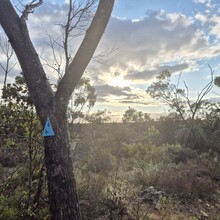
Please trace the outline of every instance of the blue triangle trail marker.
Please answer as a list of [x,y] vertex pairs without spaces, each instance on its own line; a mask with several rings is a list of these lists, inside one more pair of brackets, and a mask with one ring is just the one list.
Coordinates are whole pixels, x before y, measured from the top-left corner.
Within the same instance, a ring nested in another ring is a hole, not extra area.
[[46,121],[42,136],[46,137],[47,136],[55,136],[51,123],[49,117],[48,117]]

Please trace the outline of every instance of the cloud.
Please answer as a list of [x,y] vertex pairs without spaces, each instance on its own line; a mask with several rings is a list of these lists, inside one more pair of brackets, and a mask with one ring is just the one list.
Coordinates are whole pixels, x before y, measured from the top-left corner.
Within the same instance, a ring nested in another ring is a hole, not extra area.
[[204,4],[208,1],[206,0],[194,0],[195,3],[199,3]]
[[211,97],[207,99],[209,100],[208,101],[212,103],[220,103],[220,98],[218,97]]
[[[151,11],[143,18],[135,20],[129,20],[116,18],[112,18],[109,24],[99,49],[105,47],[110,48],[114,43],[119,49],[111,55],[111,57],[102,69],[103,75],[110,74],[114,75],[115,72],[120,73],[126,80],[135,80],[136,75],[138,80],[143,79],[150,79],[157,73],[162,70],[159,66],[165,67],[171,63],[175,63],[176,67],[181,68],[174,71],[189,71],[190,68],[187,68],[187,64],[196,66],[199,61],[217,56],[213,51],[217,51],[217,46],[212,48],[208,37],[202,29],[199,29],[195,21],[199,19],[205,23],[205,18],[197,14],[197,19],[182,14],[174,13],[167,14],[162,11]],[[168,66],[172,70],[172,66]]]
[[203,14],[198,12],[195,16],[196,19],[201,22],[202,26],[203,25],[208,21],[208,17],[207,16]]
[[[149,76],[154,75],[152,70],[156,70],[159,65],[164,66],[171,62],[175,62],[178,66],[184,63],[189,63],[188,60],[192,59],[195,61],[207,57],[210,52],[208,40],[201,29],[200,31],[194,22],[193,18],[179,13],[170,13],[168,14],[163,11],[148,11],[145,17],[131,20],[112,17],[105,32],[97,53],[106,49],[116,47],[118,48],[108,59],[107,63],[100,67],[101,74],[123,75],[125,78],[134,80],[134,74],[132,78],[131,73],[140,73],[135,75],[141,79],[141,73],[145,73],[147,68]],[[49,40],[48,35],[60,42],[62,41],[61,29],[59,25],[66,19],[66,14],[67,4],[56,4],[52,1],[46,1],[43,6],[39,7],[33,15],[31,14],[28,21],[31,36],[40,56],[46,58],[53,66],[54,58],[50,45],[47,44]],[[76,38],[74,42],[70,46],[70,50],[73,56],[80,44],[80,38]],[[56,57],[62,65],[64,65],[63,52],[60,48],[55,47],[55,51],[58,55]],[[51,79],[56,77],[55,73],[45,65],[45,67]],[[216,35],[218,31],[217,19],[212,21],[217,25],[212,28],[212,33]],[[197,13],[197,20],[205,21],[204,15]],[[217,54],[211,53],[213,57]],[[213,49],[217,52],[216,48]]]
[[[217,57],[220,53],[220,47],[218,43],[220,38],[220,26],[219,9],[215,8],[215,13],[211,14],[204,10],[213,10],[214,4],[210,5],[212,1],[202,0],[194,0],[200,4],[204,4],[202,11],[196,11],[191,14],[186,15],[179,13],[167,13],[164,11],[148,11],[145,16],[131,20],[116,17],[112,17],[103,36],[98,48],[97,54],[108,49],[119,48],[107,57],[107,62],[102,63],[102,65],[91,63],[89,70],[103,80],[101,85],[96,88],[99,102],[113,103],[113,105],[134,103],[139,104],[146,104],[147,97],[143,88],[139,89],[140,84],[146,85],[147,81],[152,79],[163,70],[167,70],[173,73],[180,72],[188,72],[199,68],[201,61],[208,61],[213,58]],[[55,4],[54,1],[46,1],[43,5],[37,9],[34,14],[30,14],[28,22],[29,31],[34,44],[40,57],[42,56],[47,59],[50,64],[54,66],[54,57],[50,45],[48,45],[49,40],[48,35],[62,43],[62,33],[59,24],[63,23],[66,18],[66,10],[67,5]],[[113,86],[109,85],[109,80],[116,76],[119,78],[125,79],[129,86],[125,87]],[[80,44],[81,37],[77,37],[70,45],[70,51],[73,56]],[[55,50],[59,62],[64,66],[63,51],[56,45]],[[57,76],[44,62],[44,66],[49,78],[55,80]],[[0,63],[4,59],[0,57]]]
[[220,15],[215,15],[209,20],[211,21],[209,21],[211,25],[211,29],[210,34],[213,35],[218,39],[220,39]]
[[153,103],[149,101],[145,101],[135,100],[121,100],[120,103],[124,104],[128,105],[126,104],[133,105],[135,104],[136,105],[152,105]]
[[171,66],[166,65],[164,66],[157,66],[155,69],[151,70],[145,70],[140,72],[136,72],[132,74],[126,75],[125,78],[127,80],[148,80],[153,78],[160,73],[165,70],[167,70],[172,73],[179,72],[183,70],[188,68],[189,67],[188,64],[177,64],[179,65]]
[[[115,75],[123,77],[126,82],[130,82],[130,86],[131,90],[128,97],[123,91],[118,92],[121,96],[117,97],[112,93],[108,95],[106,90],[105,102],[109,102],[113,105],[124,105],[128,104],[141,105],[152,105],[150,100],[143,91],[138,90],[139,86],[148,84],[157,75],[163,70],[167,70],[172,73],[198,71],[200,67],[201,62],[207,62],[211,59],[219,55],[220,48],[217,44],[213,44],[210,40],[210,36],[206,29],[209,21],[214,15],[206,16],[206,12],[197,13],[190,17],[179,13],[171,13],[167,14],[162,11],[151,11],[144,17],[134,20],[122,19],[114,17],[111,20],[106,31],[100,47],[99,48],[105,47],[110,48],[114,41],[118,49],[101,69],[100,74],[102,79],[106,84],[109,82],[108,75]],[[133,98],[129,98],[132,94],[137,96]]]
[[150,101],[148,94],[143,90],[133,87],[123,87],[123,88],[115,86],[105,85],[101,85],[96,88],[97,99],[97,103],[100,104],[107,104],[113,106],[119,106],[136,105],[140,106],[153,105],[153,103],[151,99]]
[[[151,60],[151,56],[157,56],[158,54],[167,52],[167,53],[179,51],[187,47],[191,49],[191,46],[196,47],[204,47],[207,43],[206,39],[200,34],[195,35],[198,31],[196,27],[191,19],[183,15],[179,14],[169,14],[167,15],[161,12],[150,12],[147,16],[142,19],[138,21],[126,20],[121,20],[117,18],[112,18],[108,27],[108,30],[104,41],[108,46],[110,42],[115,42],[119,46],[119,50],[123,55],[120,59],[128,61],[135,61],[141,65],[145,65],[146,61]],[[196,40],[191,41],[196,38]]]
[[96,94],[99,96],[106,96],[110,95],[121,96],[128,96],[130,91],[131,91],[131,88],[127,87],[122,88],[117,86],[103,85],[101,85],[96,87]]

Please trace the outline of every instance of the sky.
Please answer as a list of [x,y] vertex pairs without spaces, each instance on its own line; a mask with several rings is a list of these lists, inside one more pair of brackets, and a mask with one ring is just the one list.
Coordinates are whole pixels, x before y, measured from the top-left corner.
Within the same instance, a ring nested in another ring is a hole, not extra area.
[[[220,75],[220,4],[219,0],[171,0],[167,1],[161,0],[148,1],[144,0],[116,0],[112,15],[106,30],[96,52],[95,57],[90,63],[85,73],[85,76],[91,77],[92,83],[96,88],[97,100],[94,110],[101,109],[99,110],[107,109],[111,111],[115,118],[120,117],[129,106],[140,111],[149,113],[154,116],[167,113],[167,107],[163,104],[150,98],[146,91],[147,88],[163,70],[169,70],[172,74],[172,82],[176,83],[181,73],[180,83],[180,87],[185,81],[189,88],[192,99],[210,80],[210,70],[208,65],[210,65],[214,71],[215,76]],[[48,76],[51,81],[56,81],[57,73],[48,67],[55,65],[51,49],[51,39],[60,39],[60,28],[58,24],[62,23],[66,17],[66,1],[56,0],[50,1],[44,0],[44,4],[37,9],[34,13],[30,15],[28,21],[29,32],[35,46],[41,58]],[[78,37],[71,41],[70,47],[71,53],[74,54],[80,44],[81,37]],[[211,99],[215,99],[218,92],[218,88],[214,87],[212,91],[208,94],[207,98]],[[9,74],[8,79],[9,83],[19,71],[19,67],[16,67]],[[62,51],[56,47],[57,57],[57,61],[62,62]],[[3,84],[4,72],[0,67],[0,84]],[[0,58],[0,63],[4,66],[5,60],[2,52]],[[13,58],[10,65],[17,61]],[[0,38],[4,40],[3,33]]]

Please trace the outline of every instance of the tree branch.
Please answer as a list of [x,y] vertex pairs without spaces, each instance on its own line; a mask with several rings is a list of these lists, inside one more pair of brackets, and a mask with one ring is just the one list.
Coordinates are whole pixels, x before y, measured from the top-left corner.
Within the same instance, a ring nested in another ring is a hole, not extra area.
[[34,9],[38,7],[42,4],[43,4],[43,0],[40,0],[36,3],[35,4],[36,0],[33,0],[31,3],[26,5],[24,11],[22,13],[21,19],[22,18],[26,20],[28,20],[28,16],[29,14],[34,12]]
[[7,78],[9,72],[12,71],[16,64],[16,62],[14,62],[11,66],[11,60],[14,53],[13,49],[11,47],[6,38],[3,41],[3,43],[0,39],[0,46],[1,50],[6,57],[6,62],[5,66],[1,63],[0,62],[0,67],[1,67],[5,74],[4,81],[4,87],[6,86]]
[[12,47],[14,50],[17,57],[22,70],[31,96],[36,108],[38,114],[42,123],[44,123],[48,114],[49,108],[52,104],[54,95],[43,68],[37,53],[30,39],[26,23],[24,18],[20,18],[14,9],[10,1],[8,0],[1,0],[0,15],[0,23],[6,34]]
[[95,4],[96,0],[87,0],[85,4],[86,5],[82,5],[85,3],[82,1],[80,1],[78,5],[79,6],[76,6],[76,2],[73,3],[73,0],[70,0],[69,3],[69,8],[67,16],[67,20],[65,25],[61,25],[62,29],[64,30],[63,37],[63,46],[65,57],[66,62],[65,65],[65,72],[66,72],[69,65],[72,60],[69,51],[69,42],[72,37],[81,35],[81,33],[74,35],[71,32],[75,29],[81,30],[79,31],[82,32],[83,26],[82,22],[83,24],[85,21],[89,22],[90,18],[91,17],[85,15],[90,13],[88,12],[94,4]]
[[110,18],[114,3],[114,0],[100,0],[96,13],[92,21],[90,26],[86,32],[85,36],[74,58],[68,67],[66,72],[58,87],[56,94],[56,101],[62,105],[68,106],[67,105],[72,93],[90,61],[94,53],[103,34],[108,22]]

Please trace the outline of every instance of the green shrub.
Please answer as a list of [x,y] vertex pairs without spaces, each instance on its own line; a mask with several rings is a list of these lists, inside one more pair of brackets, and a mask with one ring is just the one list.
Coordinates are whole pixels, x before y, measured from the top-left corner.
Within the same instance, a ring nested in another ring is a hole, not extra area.
[[18,207],[16,203],[16,198],[12,197],[6,198],[5,196],[1,195],[0,196],[0,220],[15,220],[19,219],[19,211]]
[[109,153],[104,150],[96,150],[91,157],[88,162],[88,170],[95,173],[105,173],[109,172],[113,169],[114,161],[114,157]]

